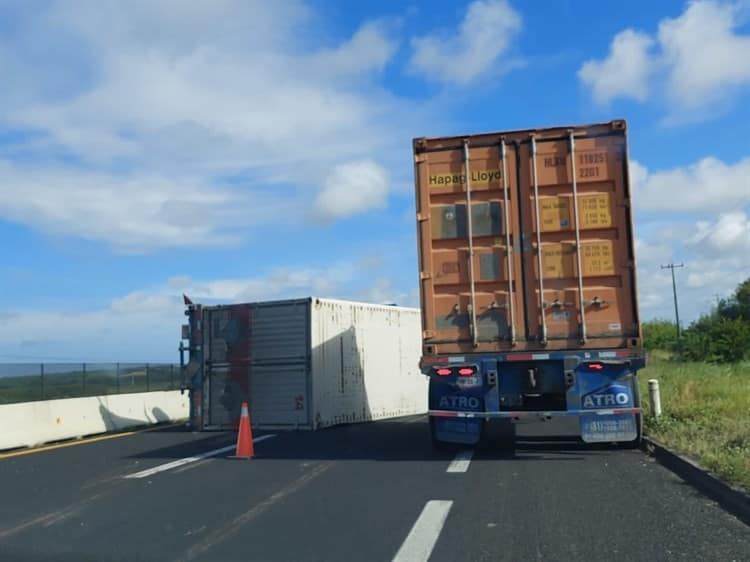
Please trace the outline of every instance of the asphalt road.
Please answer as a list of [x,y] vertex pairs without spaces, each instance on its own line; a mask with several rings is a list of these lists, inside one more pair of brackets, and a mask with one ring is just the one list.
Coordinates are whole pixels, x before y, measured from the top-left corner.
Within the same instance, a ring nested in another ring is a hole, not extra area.
[[[0,460],[0,561],[167,561],[171,560],[268,561],[511,560],[750,560],[750,529],[638,450],[586,446],[563,436],[566,427],[545,424],[518,427],[519,436],[511,442],[494,431],[477,451],[432,452],[424,416],[308,432],[281,432],[256,444],[257,458],[247,461],[227,458],[227,452],[189,462],[182,460],[232,445],[233,435],[226,433],[191,433],[178,428],[159,429],[124,437]],[[541,440],[540,434],[552,432],[559,437]]]

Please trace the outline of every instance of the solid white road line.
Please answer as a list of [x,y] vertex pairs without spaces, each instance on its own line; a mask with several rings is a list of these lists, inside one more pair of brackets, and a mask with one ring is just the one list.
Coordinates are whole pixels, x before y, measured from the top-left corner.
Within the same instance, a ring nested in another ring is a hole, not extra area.
[[426,562],[429,558],[440,534],[454,501],[436,500],[429,500],[425,506],[406,539],[394,558],[392,562]]
[[[124,476],[124,478],[144,478],[160,472],[166,471],[210,457],[234,450],[237,445],[231,445],[225,447],[213,450],[193,456],[181,459],[138,472]],[[258,437],[253,439],[253,443],[257,443],[275,437],[275,433]]]
[[453,461],[449,465],[446,472],[451,473],[464,473],[468,470],[473,454],[473,450],[467,449],[469,450],[463,450],[458,453]]

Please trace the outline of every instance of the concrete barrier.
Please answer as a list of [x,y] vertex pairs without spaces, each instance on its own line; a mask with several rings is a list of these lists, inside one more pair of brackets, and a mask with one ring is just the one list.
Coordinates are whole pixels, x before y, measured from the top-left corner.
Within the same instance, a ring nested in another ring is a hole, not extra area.
[[181,395],[179,391],[151,392],[53,400],[0,405],[0,450],[42,444],[47,442],[125,429],[131,427],[183,419],[188,417],[188,394]]

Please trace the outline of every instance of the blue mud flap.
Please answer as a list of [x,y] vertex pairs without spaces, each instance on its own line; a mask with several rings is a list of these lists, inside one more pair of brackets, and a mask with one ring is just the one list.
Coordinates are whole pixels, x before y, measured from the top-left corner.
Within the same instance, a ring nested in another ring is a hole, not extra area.
[[450,418],[432,417],[434,436],[438,441],[473,445],[479,443],[481,436],[482,420],[475,418]]
[[[461,412],[465,413],[480,412],[484,411],[484,402],[480,389],[472,389],[468,390],[460,389],[451,384],[447,384],[431,379],[429,391],[429,409]],[[441,442],[467,444],[476,444],[480,442],[483,425],[483,418],[447,417],[431,416],[433,439]]]
[[[633,386],[635,380],[634,375],[618,366],[603,372],[579,372],[579,382],[582,392],[580,396],[582,410],[588,410],[630,408],[634,407]],[[596,415],[584,415],[580,417],[581,438],[587,443],[607,442],[629,442],[638,439],[638,423],[636,414],[628,413],[620,414]]]

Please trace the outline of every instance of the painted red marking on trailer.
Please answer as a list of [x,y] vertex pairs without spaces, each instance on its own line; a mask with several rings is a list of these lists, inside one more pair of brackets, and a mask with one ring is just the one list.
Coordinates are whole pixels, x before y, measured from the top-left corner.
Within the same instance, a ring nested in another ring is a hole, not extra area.
[[507,360],[512,361],[527,361],[532,359],[532,354],[511,354],[507,356]]

